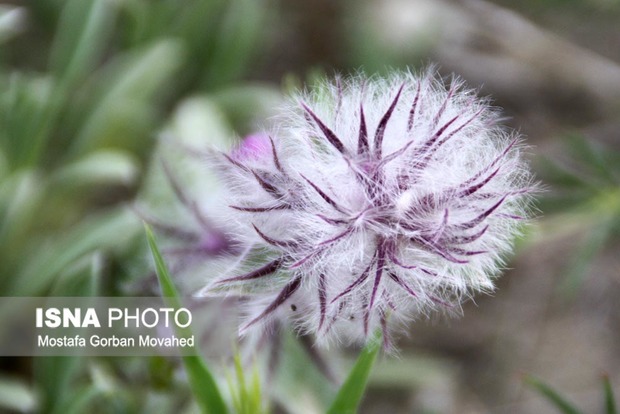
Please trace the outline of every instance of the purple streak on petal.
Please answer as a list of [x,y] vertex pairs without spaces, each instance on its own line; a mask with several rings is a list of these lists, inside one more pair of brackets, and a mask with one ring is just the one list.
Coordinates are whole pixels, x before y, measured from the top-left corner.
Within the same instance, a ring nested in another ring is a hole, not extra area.
[[412,107],[409,113],[408,124],[408,128],[406,130],[411,131],[414,125],[415,118],[417,105],[418,105],[418,101],[420,96],[421,88],[421,83],[420,80],[417,84],[417,88],[415,97],[413,102]]
[[296,268],[300,266],[308,260],[317,254],[321,252],[331,244],[337,241],[351,233],[355,229],[352,227],[346,228],[346,230],[331,238],[318,243],[315,250],[303,258],[292,265],[291,264],[291,268]]
[[411,140],[398,150],[391,153],[382,159],[383,160],[379,163],[379,167],[383,167],[384,166],[388,163],[392,161],[405,153],[414,142],[414,140]]
[[369,264],[355,281],[348,286],[340,293],[331,300],[330,304],[332,304],[339,299],[344,296],[351,292],[366,280],[369,274],[370,269],[374,265],[376,252]]
[[286,284],[272,303],[266,307],[264,311],[258,316],[248,323],[242,328],[242,331],[245,331],[257,322],[264,318],[276,310],[280,306],[298,290],[301,285],[301,276],[297,276]]
[[472,256],[489,253],[485,250],[475,251],[468,251],[463,249],[457,248],[450,248],[450,251],[455,254],[465,256]]
[[336,76],[335,82],[336,84],[336,104],[334,120],[337,121],[340,114],[340,112],[342,105],[342,96],[343,94],[341,81],[340,76]]
[[363,318],[363,328],[365,337],[368,337],[368,330],[370,318],[370,307],[366,303],[364,307],[365,308]]
[[495,177],[501,168],[499,167],[490,174],[490,175],[483,180],[474,185],[468,187],[463,189],[456,194],[456,197],[465,197],[473,194],[483,187]]
[[485,173],[493,168],[505,157],[518,141],[518,139],[513,139],[509,144],[499,156],[497,157],[488,165],[462,184],[463,186],[468,185],[474,182],[480,178]]
[[433,302],[446,307],[451,308],[453,307],[453,305],[438,298],[434,296],[430,295],[428,296]]
[[251,170],[247,167],[241,163],[235,160],[231,157],[228,155],[224,153],[221,153],[222,156],[230,163],[236,167],[240,169],[245,172],[251,172]]
[[428,269],[424,268],[420,268],[420,272],[421,271],[426,274],[433,277],[437,277],[438,275],[437,273]]
[[412,240],[419,243],[428,248],[431,252],[436,254],[451,262],[455,263],[462,264],[468,263],[468,261],[459,259],[453,256],[443,248],[422,238],[417,237],[413,237]]
[[349,168],[361,185],[362,184],[365,188],[368,188],[370,183],[369,184],[369,179],[366,175],[367,171],[366,171],[357,163],[352,163],[351,159],[347,156],[343,156],[343,158],[347,164]]
[[467,236],[457,236],[451,239],[449,243],[456,244],[467,244],[477,240],[483,235],[484,235],[487,230],[489,227],[489,225],[486,225],[479,231],[471,235]]
[[410,188],[409,184],[410,178],[410,177],[408,173],[399,173],[397,177],[398,189],[404,192]]
[[298,243],[294,241],[283,241],[274,239],[264,234],[256,225],[252,224],[252,225],[254,229],[261,238],[269,244],[270,244],[276,247],[287,248],[295,247]]
[[380,200],[378,204],[382,204],[382,203],[386,197],[385,191],[383,191],[384,185],[384,175],[382,169],[377,168],[372,176],[371,180],[371,184],[368,189],[370,197],[374,200]]
[[271,145],[272,151],[272,155],[275,167],[281,172],[284,172],[279,160],[279,159],[273,138],[269,135],[269,140]]
[[417,267],[418,266],[412,265],[406,265],[401,262],[397,257],[394,251],[388,251],[388,258],[396,265],[402,268],[411,270],[412,269],[416,269]]
[[166,177],[179,201],[188,208],[194,217],[204,230],[211,230],[215,227],[200,210],[198,204],[187,196],[166,162],[162,161],[162,166]]
[[368,308],[369,312],[372,311],[376,297],[377,293],[381,280],[385,265],[385,245],[382,241],[377,248],[377,261],[375,277],[371,294]]
[[281,205],[269,207],[243,207],[239,206],[231,205],[229,207],[239,211],[256,213],[267,212],[278,210],[289,210],[291,207],[288,205],[283,204]]
[[486,199],[497,198],[501,196],[511,196],[530,193],[530,192],[534,192],[537,190],[530,188],[525,188],[523,189],[502,193],[494,192],[483,192],[476,194],[476,199],[480,200],[481,199]]
[[388,306],[388,307],[394,311],[398,310],[397,309],[396,305],[393,302],[390,294],[384,289],[382,293],[383,293],[384,299]]
[[251,172],[259,184],[264,190],[275,198],[279,200],[282,196],[281,192],[274,186],[263,179],[256,171],[252,170],[251,171]]
[[[426,154],[423,161],[420,164],[418,168],[425,168],[433,154],[450,139],[470,123],[478,116],[484,111],[481,109],[468,120],[451,132],[435,145],[431,148],[432,143],[425,147],[423,153],[430,148],[430,149]],[[435,141],[445,132],[445,128],[442,128],[441,133],[438,131],[433,137],[430,141]],[[458,118],[458,116],[449,121],[448,125],[444,125],[444,127],[448,126]]]
[[303,108],[309,116],[313,119],[316,124],[321,130],[326,138],[340,153],[344,154],[345,150],[344,146],[340,139],[336,136],[334,132],[325,125],[318,117],[306,104],[302,102],[301,104]]
[[451,119],[447,122],[432,135],[430,139],[425,142],[422,147],[422,153],[428,151],[443,134],[446,130],[448,128],[458,119],[460,115],[456,115]]
[[412,224],[401,221],[399,224],[402,229],[412,231],[416,231],[420,230],[420,228],[414,224]]
[[442,222],[440,225],[439,229],[437,230],[435,235],[431,240],[432,243],[437,243],[443,234],[447,225],[448,221],[449,210],[446,208],[444,211],[444,216],[443,214]]
[[294,263],[289,267],[292,269],[297,268],[301,266],[307,261],[324,250],[324,248],[318,248],[313,251],[301,259]]
[[441,117],[445,111],[448,103],[452,97],[456,89],[454,83],[453,83],[450,88],[446,97],[442,105],[433,119],[433,127],[434,127],[438,124]]
[[456,225],[453,227],[460,229],[470,229],[476,226],[482,222],[486,218],[492,214],[505,200],[507,196],[503,196],[498,202],[488,209],[472,220],[467,222]]
[[326,302],[327,298],[326,285],[326,278],[324,273],[319,274],[318,287],[319,307],[320,313],[320,317],[318,329],[320,331],[322,327],[325,320],[326,312]]
[[366,154],[369,148],[367,128],[364,111],[362,102],[360,105],[360,124],[358,138],[358,154]]
[[325,329],[324,334],[327,335],[332,328],[338,318],[342,312],[346,303],[346,300],[344,300],[340,302],[336,311],[331,318],[328,323],[328,324]]
[[390,106],[381,119],[379,123],[375,132],[374,147],[375,155],[377,159],[381,159],[382,149],[382,144],[385,131],[388,122],[392,114],[399,99],[405,84],[403,83],[400,87],[395,97]]
[[435,132],[434,137],[435,140],[441,137],[447,129],[448,128],[460,117],[460,115],[456,115],[442,126],[442,127]]
[[515,220],[526,220],[526,218],[521,216],[508,214],[507,214],[500,213],[495,216],[500,217],[507,218]]
[[280,269],[284,261],[283,256],[268,263],[261,267],[243,275],[238,276],[225,279],[215,282],[218,284],[241,281],[245,281],[260,278],[271,274],[275,272]]
[[466,121],[450,133],[438,143],[437,148],[441,147],[442,145],[472,122],[481,114],[483,113],[484,109],[485,108],[482,108],[479,110]]
[[324,221],[329,224],[335,225],[339,225],[349,223],[345,220],[339,219],[333,219],[325,216],[321,214],[317,214],[317,218],[318,217]]
[[162,160],[161,163],[166,178],[169,183],[170,184],[175,195],[180,202],[186,206],[189,206],[191,203],[189,199],[185,193],[182,189],[180,184],[177,179],[172,172],[167,162]]
[[386,351],[390,350],[392,347],[391,338],[387,323],[387,317],[386,313],[382,308],[379,312],[380,316],[380,323],[382,332],[383,342],[383,350]]
[[354,227],[348,227],[346,230],[329,239],[323,241],[318,244],[317,246],[322,247],[324,247],[337,241],[351,233],[354,229]]
[[302,174],[300,172],[300,176],[320,195],[323,200],[329,204],[335,209],[339,212],[344,214],[344,210],[331,198],[315,184],[307,178]]
[[389,277],[395,282],[412,296],[417,298],[418,296],[411,288],[407,283],[395,274],[391,272],[388,272]]

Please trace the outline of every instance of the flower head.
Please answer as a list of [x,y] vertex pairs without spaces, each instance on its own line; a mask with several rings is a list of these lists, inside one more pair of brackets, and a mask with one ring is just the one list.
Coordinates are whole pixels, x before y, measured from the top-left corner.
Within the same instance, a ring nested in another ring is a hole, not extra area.
[[382,327],[386,339],[392,326],[438,307],[452,308],[474,292],[490,290],[521,219],[526,218],[526,207],[532,179],[520,154],[519,139],[496,125],[497,113],[456,80],[447,88],[431,74],[420,76],[404,72],[387,79],[352,79],[324,84],[318,89],[295,97],[279,119],[277,133],[263,137],[260,147],[269,151],[254,151],[252,157],[221,156],[221,166],[230,195],[227,219],[239,239],[254,247],[243,269],[217,279],[209,289],[233,289],[253,298],[243,330],[260,325],[276,315],[292,318],[300,329],[315,334],[319,340],[334,338],[355,340],[366,338],[371,331]]

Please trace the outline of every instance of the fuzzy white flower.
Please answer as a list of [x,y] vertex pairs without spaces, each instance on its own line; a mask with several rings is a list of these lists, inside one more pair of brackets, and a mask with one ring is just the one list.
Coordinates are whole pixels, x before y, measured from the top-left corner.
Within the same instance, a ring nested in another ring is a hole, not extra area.
[[295,97],[277,122],[278,130],[264,141],[251,156],[236,157],[234,152],[219,158],[230,195],[227,219],[232,231],[249,246],[256,246],[244,269],[223,276],[207,289],[241,292],[253,299],[243,329],[262,325],[277,315],[291,318],[302,331],[314,333],[321,343],[329,339],[356,340],[367,338],[369,332],[382,327],[386,341],[391,327],[435,308],[451,308],[476,291],[490,291],[521,219],[527,216],[525,209],[533,181],[520,154],[519,138],[496,126],[497,113],[456,80],[447,87],[430,73],[420,77],[410,73],[400,73],[388,79],[353,79],[324,84],[315,90]]

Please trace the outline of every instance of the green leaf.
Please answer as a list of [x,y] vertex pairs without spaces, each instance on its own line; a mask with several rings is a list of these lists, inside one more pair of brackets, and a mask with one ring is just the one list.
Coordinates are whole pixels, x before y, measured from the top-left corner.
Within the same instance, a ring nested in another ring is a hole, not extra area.
[[156,127],[159,120],[159,103],[161,95],[174,86],[173,76],[183,62],[184,56],[183,44],[171,39],[163,39],[136,50],[131,50],[115,57],[92,76],[97,86],[92,93],[99,97],[94,104],[92,111],[80,120],[81,126],[73,139],[66,142],[69,158],[75,159],[95,149],[109,148],[126,149],[139,154],[151,141],[152,129]]
[[249,379],[249,382],[243,367],[240,354],[237,351],[234,356],[234,363],[235,379],[230,373],[227,377],[234,408],[236,414],[264,414],[265,412],[262,406],[262,397],[258,372],[255,365],[252,370],[252,374]]
[[[40,210],[45,190],[41,175],[31,170],[23,170],[10,175],[4,180],[0,181],[0,242],[3,246],[2,254],[4,258],[20,253],[24,243],[30,243],[30,240],[25,240],[24,236],[27,236],[32,224],[41,214]],[[3,267],[8,266],[5,261]]]
[[39,357],[34,360],[34,376],[37,384],[43,394],[41,412],[48,412],[46,413],[58,412],[59,408],[68,402],[66,401],[71,394],[71,381],[75,376],[80,367],[80,358],[73,356],[51,356],[49,357]]
[[50,137],[56,105],[57,96],[53,93],[56,87],[54,81],[50,76],[25,74],[14,71],[10,77],[1,79],[2,96],[0,98],[0,146],[6,158],[7,169],[15,171],[21,168],[34,165],[39,162]]
[[88,154],[73,162],[65,164],[56,170],[51,176],[50,184],[55,186],[54,190],[59,191],[78,191],[82,192],[99,188],[106,185],[121,185],[128,186],[134,184],[139,174],[139,167],[136,159],[129,153],[125,151],[109,150],[99,150]]
[[616,404],[615,399],[609,378],[606,374],[603,377],[604,392],[605,404],[605,414],[616,414],[618,413]]
[[[183,363],[187,373],[189,382],[197,402],[203,412],[211,414],[226,414],[228,410],[218,388],[214,378],[203,359],[197,355],[182,356]],[[162,295],[169,306],[177,308],[182,306],[181,305],[178,293],[169,273],[166,265],[157,246],[153,232],[149,226],[145,223],[145,228],[150,249],[155,262],[158,279],[162,291]],[[177,329],[177,334],[183,337],[187,337],[191,334],[189,330]]]
[[364,395],[369,376],[381,346],[380,335],[376,335],[365,347],[359,356],[357,361],[338,393],[335,400],[329,409],[327,414],[353,414],[357,412],[357,409]]
[[248,63],[258,51],[257,44],[262,39],[266,23],[266,8],[263,2],[255,0],[233,0],[228,2],[228,8],[222,19],[220,29],[217,36],[214,40],[214,46],[212,62],[218,62],[209,66],[206,71],[206,76],[203,81],[206,87],[213,88],[233,80],[247,70]]
[[555,390],[548,385],[534,377],[530,375],[526,375],[524,378],[524,382],[535,390],[549,401],[564,414],[583,414],[575,406],[563,397]]
[[63,81],[63,86],[69,86],[91,72],[97,65],[104,51],[108,38],[113,32],[112,27],[114,22],[115,12],[112,2],[93,0],[73,0],[66,3],[62,13],[57,34],[53,45],[50,66],[57,77]]

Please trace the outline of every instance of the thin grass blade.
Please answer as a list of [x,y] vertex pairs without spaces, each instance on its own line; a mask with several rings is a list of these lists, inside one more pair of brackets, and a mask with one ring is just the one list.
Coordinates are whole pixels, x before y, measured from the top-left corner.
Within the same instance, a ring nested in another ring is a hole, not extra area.
[[[210,414],[227,414],[228,410],[219,390],[215,380],[204,360],[198,355],[182,356],[183,363],[187,373],[189,382],[197,402],[203,412]],[[145,228],[150,249],[155,262],[158,279],[162,291],[162,295],[169,306],[177,308],[181,306],[178,293],[173,283],[163,258],[157,246],[153,232],[149,226],[145,223]],[[188,337],[191,332],[187,329],[177,329],[177,333],[182,337]]]
[[554,389],[545,383],[530,375],[526,375],[524,378],[524,383],[531,387],[555,406],[561,413],[568,414],[581,414],[583,413],[561,395]]
[[605,406],[605,414],[618,414],[617,406],[616,403],[612,387],[608,376],[604,374],[603,379],[604,392]]
[[373,340],[369,341],[360,354],[353,368],[350,372],[346,380],[338,392],[335,400],[332,404],[327,413],[330,414],[355,414],[364,395],[370,373],[375,361],[381,345],[380,335],[377,335]]

